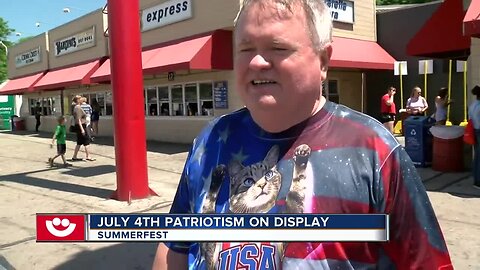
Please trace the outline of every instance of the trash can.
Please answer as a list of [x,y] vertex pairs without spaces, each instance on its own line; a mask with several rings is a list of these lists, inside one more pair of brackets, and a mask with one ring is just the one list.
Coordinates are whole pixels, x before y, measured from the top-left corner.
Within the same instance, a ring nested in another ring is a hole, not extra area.
[[464,128],[459,126],[435,126],[431,128],[431,132],[434,138],[433,143],[433,152],[432,169],[441,172],[457,172],[464,171],[465,168],[464,163],[464,144],[463,140]]
[[405,148],[407,153],[410,157],[415,166],[425,167],[430,165],[432,161],[432,143],[433,137],[429,129],[435,124],[435,120],[433,118],[424,116],[411,116],[404,120]]
[[20,131],[25,130],[25,123],[23,119],[19,117],[15,117],[14,116],[13,121],[15,128],[16,131]]

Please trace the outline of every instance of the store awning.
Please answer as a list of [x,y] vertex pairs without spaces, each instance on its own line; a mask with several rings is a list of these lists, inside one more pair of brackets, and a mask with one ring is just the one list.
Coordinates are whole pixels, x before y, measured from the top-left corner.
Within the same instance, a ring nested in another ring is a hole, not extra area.
[[[172,71],[185,70],[229,70],[233,69],[232,40],[232,31],[218,30],[208,35],[204,36],[176,41],[167,43],[160,47],[142,52],[142,60],[143,74],[158,74]],[[92,82],[103,82],[111,80],[110,75],[110,61],[108,60],[91,76]]]
[[[111,63],[110,59],[107,59],[92,75],[90,78],[92,82],[97,83],[101,83],[110,82],[111,69],[110,68]],[[142,52],[142,66],[144,66],[146,61],[150,60],[150,58],[157,52],[154,50],[148,50],[150,51],[146,51]]]
[[338,37],[333,37],[333,51],[330,63],[330,67],[345,68],[374,69],[378,69],[393,70],[395,59],[382,48],[378,43],[371,41],[367,41],[355,39]]
[[90,62],[78,65],[60,69],[50,71],[43,77],[34,85],[34,90],[49,90],[60,89],[71,86],[90,84],[90,76],[99,68],[101,60],[95,60]]
[[480,37],[480,0],[471,0],[470,6],[469,6],[467,11],[463,19],[463,32],[465,36],[467,36]]
[[0,95],[18,94],[22,94],[28,91],[32,91],[33,89],[33,85],[40,79],[44,76],[45,72],[43,71],[39,73],[37,73],[32,75],[19,78],[12,79],[8,81],[7,82],[0,90]]
[[407,46],[407,53],[412,56],[419,56],[433,58],[463,58],[468,57],[470,50],[470,37],[463,36],[463,20],[465,13],[463,9],[463,1],[455,0],[445,0],[438,8],[409,42]]

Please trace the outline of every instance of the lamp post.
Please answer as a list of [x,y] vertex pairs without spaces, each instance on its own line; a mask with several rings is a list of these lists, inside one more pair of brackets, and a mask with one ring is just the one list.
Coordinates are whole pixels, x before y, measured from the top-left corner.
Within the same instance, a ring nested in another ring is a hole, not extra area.
[[61,10],[65,13],[71,13],[73,8],[74,11],[75,10],[84,11],[82,12],[87,12],[87,10],[75,7],[69,6],[70,7],[65,7]]

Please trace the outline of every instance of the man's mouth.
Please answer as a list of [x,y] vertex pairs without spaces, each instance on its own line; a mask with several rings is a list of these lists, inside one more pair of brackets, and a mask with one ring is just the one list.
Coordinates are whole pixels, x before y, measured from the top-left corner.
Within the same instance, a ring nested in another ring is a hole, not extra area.
[[251,83],[256,86],[257,85],[275,84],[277,83],[275,81],[267,80],[253,80]]

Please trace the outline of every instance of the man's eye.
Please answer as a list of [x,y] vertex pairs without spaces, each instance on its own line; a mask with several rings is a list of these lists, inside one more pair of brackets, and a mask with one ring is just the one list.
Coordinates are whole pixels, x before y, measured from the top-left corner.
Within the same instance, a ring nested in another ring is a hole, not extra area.
[[242,48],[237,51],[242,52],[250,52],[254,50],[251,48]]

